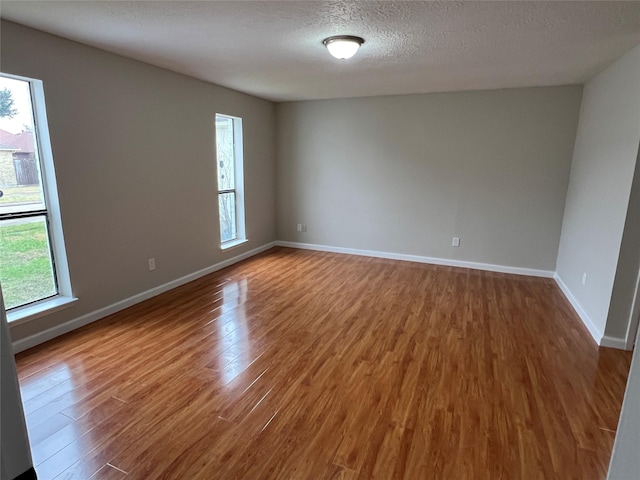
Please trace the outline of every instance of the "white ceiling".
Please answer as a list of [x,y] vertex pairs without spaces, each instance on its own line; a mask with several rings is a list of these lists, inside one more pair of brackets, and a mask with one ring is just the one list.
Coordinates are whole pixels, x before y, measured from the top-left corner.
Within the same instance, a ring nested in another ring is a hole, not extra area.
[[[1,13],[2,18],[201,79],[276,101],[486,89],[583,83],[635,46],[640,44],[640,1],[585,1],[563,2],[522,1],[500,2],[472,1],[425,2],[419,1],[157,1],[126,2],[120,1],[3,1]],[[339,61],[331,58],[321,42],[326,36],[348,34],[362,36],[366,43],[350,61]]]

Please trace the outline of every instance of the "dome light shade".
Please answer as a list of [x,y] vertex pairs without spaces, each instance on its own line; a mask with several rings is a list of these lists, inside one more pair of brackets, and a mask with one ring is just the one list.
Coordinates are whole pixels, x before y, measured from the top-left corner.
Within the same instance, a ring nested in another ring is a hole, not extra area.
[[339,36],[334,36],[324,39],[323,43],[327,48],[330,54],[336,58],[343,60],[351,58],[365,41],[360,37],[345,35],[341,35]]

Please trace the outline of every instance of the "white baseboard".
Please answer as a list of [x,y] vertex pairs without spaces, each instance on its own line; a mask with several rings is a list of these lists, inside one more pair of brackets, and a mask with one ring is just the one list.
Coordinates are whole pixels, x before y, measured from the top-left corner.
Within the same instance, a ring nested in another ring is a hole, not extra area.
[[457,267],[504,273],[531,276],[550,278],[554,277],[555,272],[551,271],[499,265],[456,260],[422,256],[366,250],[294,242],[282,241],[277,241],[275,245],[285,247],[329,252],[372,257],[439,265]]
[[276,241],[262,246],[146,291],[35,334],[13,342],[14,353],[18,353],[129,307],[214,272],[222,269],[277,246],[372,257],[473,269],[512,274],[550,278],[554,278],[556,282],[598,345],[615,348],[626,349],[626,343],[624,339],[605,336],[593,323],[558,275],[554,272],[550,271],[481,263],[412,255],[356,249],[285,241]]
[[598,345],[603,345],[603,332],[600,331],[586,313],[557,273],[556,273],[553,278],[584,324]]
[[19,340],[13,342],[14,353],[18,353],[76,329],[146,300],[192,281],[232,265],[276,246],[276,241],[267,244],[182,277],[146,291],[135,295],[100,309],[81,316]]
[[277,241],[275,245],[286,247],[337,253],[366,256],[423,263],[466,268],[512,274],[553,278],[580,318],[597,344],[602,346],[623,349],[627,348],[625,340],[606,336],[597,328],[556,272],[549,271],[507,266],[438,258],[403,254],[337,247],[322,245],[283,241]]
[[626,340],[620,338],[604,335],[600,343],[600,346],[614,348],[624,350],[628,350]]

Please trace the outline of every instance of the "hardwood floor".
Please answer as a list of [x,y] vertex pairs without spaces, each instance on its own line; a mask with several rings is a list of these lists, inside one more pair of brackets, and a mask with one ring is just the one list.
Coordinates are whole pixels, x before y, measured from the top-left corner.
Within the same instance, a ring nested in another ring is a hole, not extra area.
[[38,479],[457,479],[605,479],[631,357],[630,353],[597,347],[552,280],[362,257],[278,248],[152,299],[17,356],[18,370]]

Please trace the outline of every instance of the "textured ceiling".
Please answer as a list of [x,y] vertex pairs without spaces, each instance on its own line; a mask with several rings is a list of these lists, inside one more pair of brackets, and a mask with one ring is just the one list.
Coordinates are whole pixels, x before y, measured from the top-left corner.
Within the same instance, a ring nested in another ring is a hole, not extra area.
[[[2,18],[165,68],[272,100],[295,100],[583,83],[640,42],[640,1],[570,2],[514,1],[510,2],[332,1],[211,1],[189,2],[176,1],[142,2],[104,1],[3,1],[1,13]],[[321,42],[326,36],[350,33],[365,38],[366,42],[353,59],[343,62],[331,58]]]

